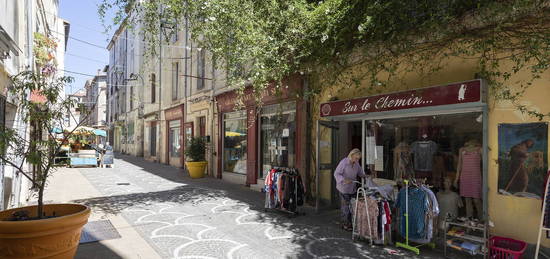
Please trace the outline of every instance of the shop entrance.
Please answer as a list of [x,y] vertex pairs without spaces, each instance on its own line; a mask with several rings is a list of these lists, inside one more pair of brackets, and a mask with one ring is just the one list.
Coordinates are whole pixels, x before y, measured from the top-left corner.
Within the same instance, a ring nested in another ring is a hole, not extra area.
[[341,159],[342,159],[354,148],[361,149],[362,143],[362,121],[358,120],[352,121],[319,121],[317,134],[319,135],[317,146],[317,171],[319,172],[317,182],[318,197],[317,208],[338,208],[340,200],[333,175],[333,173]]

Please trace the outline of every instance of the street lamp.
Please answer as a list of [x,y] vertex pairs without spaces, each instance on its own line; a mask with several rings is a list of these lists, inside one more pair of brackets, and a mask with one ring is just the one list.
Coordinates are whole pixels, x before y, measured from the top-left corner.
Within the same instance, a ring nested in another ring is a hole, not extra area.
[[[131,73],[129,78],[124,80],[129,81],[137,81],[138,79],[138,77],[141,81],[141,89],[139,96],[139,104],[138,106],[139,110],[137,111],[142,112],[143,112],[143,101],[144,93],[143,93],[145,86],[144,80],[142,76],[138,74]],[[134,97],[132,96],[131,96],[132,98]]]
[[[143,77],[139,74],[131,73],[129,77],[130,78],[125,79],[126,82],[133,81],[137,81],[139,77],[141,81],[141,91],[139,91],[139,96],[137,104],[138,119],[143,117],[143,113],[144,105],[143,98],[144,94],[143,93],[145,86]],[[131,88],[131,93],[130,98],[133,103],[134,98],[134,94],[133,87],[135,86],[130,86]],[[128,130],[127,128],[125,132],[126,134],[126,139],[128,143]],[[128,112],[125,117],[126,125],[128,120],[127,121],[129,114]],[[143,147],[144,142],[142,137],[142,144],[141,142],[142,149],[140,150],[144,150]],[[130,112],[134,111],[133,106],[131,111],[130,109]],[[140,152],[135,153],[139,155]],[[143,132],[143,129],[140,130]]]

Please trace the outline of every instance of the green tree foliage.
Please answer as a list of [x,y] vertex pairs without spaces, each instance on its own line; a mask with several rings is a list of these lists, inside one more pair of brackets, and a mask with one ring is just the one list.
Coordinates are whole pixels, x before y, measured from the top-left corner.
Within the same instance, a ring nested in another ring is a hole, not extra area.
[[[77,128],[86,121],[90,113],[84,106],[71,98],[65,98],[65,86],[73,81],[72,77],[58,76],[55,57],[56,42],[41,33],[34,33],[34,46],[37,70],[26,70],[9,78],[11,83],[8,87],[8,99],[16,105],[20,124],[13,128],[3,127],[0,131],[0,162],[7,164],[30,181],[38,199],[37,216],[43,218],[43,197],[48,177],[55,171],[57,166],[55,158],[61,149],[62,145],[66,144]],[[81,121],[72,129],[65,129],[65,121],[68,115],[72,121],[75,115],[70,112],[79,106]]]
[[[518,109],[542,120],[550,114],[537,112],[521,105],[519,99],[527,88],[547,70],[550,64],[550,29],[549,0],[419,0],[410,1],[396,0],[328,0],[322,1],[300,0],[196,0],[158,0],[137,4],[132,0],[103,0],[99,7],[99,14],[104,18],[114,11],[113,25],[126,21],[128,25],[141,23],[143,38],[149,43],[149,53],[154,54],[159,43],[158,36],[160,24],[166,22],[183,24],[187,22],[196,41],[221,61],[216,63],[229,71],[229,82],[242,89],[250,83],[256,91],[265,89],[269,82],[278,82],[287,75],[295,73],[345,80],[347,84],[364,87],[365,80],[370,83],[370,87],[388,85],[402,73],[413,72],[428,75],[440,71],[449,58],[459,58],[476,61],[478,75],[487,80],[498,100],[510,100]],[[515,80],[514,75],[528,71],[531,75],[526,81]],[[317,94],[322,90],[323,84],[315,84],[307,94]],[[363,67],[360,73],[345,74],[349,67]]]

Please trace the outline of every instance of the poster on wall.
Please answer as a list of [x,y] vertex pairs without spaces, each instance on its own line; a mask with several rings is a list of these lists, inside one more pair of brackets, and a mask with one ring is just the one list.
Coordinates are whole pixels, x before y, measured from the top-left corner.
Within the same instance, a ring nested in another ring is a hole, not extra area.
[[520,124],[500,124],[498,128],[498,164],[499,168],[498,189],[500,194],[531,198],[542,199],[544,192],[544,185],[547,169],[548,171],[548,123],[524,123]]

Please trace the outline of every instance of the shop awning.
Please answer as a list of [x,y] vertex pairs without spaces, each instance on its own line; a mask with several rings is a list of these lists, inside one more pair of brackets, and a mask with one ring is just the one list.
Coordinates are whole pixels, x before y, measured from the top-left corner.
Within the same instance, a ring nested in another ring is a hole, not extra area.
[[101,136],[106,137],[107,135],[106,131],[104,130],[99,129],[95,129],[94,131],[93,129],[93,133],[98,136]]
[[106,131],[105,130],[97,129],[91,127],[83,126],[79,126],[74,132],[78,134],[91,134],[99,136],[103,136],[106,137],[107,135]]
[[226,131],[225,134],[226,137],[232,137],[241,136],[245,136],[245,134],[237,132],[230,131]]
[[51,133],[59,134],[63,133],[63,130],[57,127],[54,127],[51,131]]

